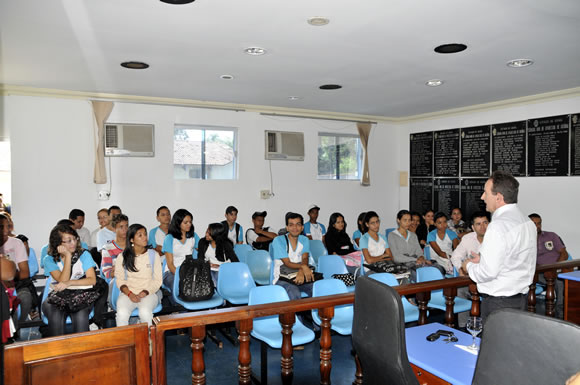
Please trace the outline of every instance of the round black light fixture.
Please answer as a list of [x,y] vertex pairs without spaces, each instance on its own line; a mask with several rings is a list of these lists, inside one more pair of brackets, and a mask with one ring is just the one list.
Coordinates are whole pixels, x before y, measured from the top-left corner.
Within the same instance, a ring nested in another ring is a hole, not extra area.
[[442,54],[449,54],[456,53],[464,51],[467,47],[465,44],[457,43],[452,43],[448,44],[445,44],[438,46],[433,50],[436,52]]
[[319,89],[324,90],[332,90],[341,89],[342,87],[341,85],[335,84],[325,84],[320,86]]
[[188,4],[193,2],[196,0],[160,0],[160,1],[168,4],[179,5]]
[[121,66],[128,69],[145,69],[149,68],[149,65],[147,63],[134,61],[127,61],[129,62],[125,62],[121,63]]

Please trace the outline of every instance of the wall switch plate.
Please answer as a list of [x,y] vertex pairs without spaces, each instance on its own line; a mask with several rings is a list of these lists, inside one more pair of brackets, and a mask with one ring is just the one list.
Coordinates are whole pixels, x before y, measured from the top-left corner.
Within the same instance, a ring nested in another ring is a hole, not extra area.
[[108,200],[110,197],[110,192],[106,191],[99,191],[98,194],[98,199],[101,200]]
[[269,199],[271,196],[270,190],[261,190],[260,193],[260,198],[263,199]]

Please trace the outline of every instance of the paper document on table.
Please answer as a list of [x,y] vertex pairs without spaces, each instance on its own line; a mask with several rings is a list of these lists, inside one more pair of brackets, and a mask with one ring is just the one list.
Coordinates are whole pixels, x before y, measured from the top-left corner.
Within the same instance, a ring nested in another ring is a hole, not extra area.
[[453,346],[460,348],[465,351],[474,355],[478,355],[478,350],[471,349],[469,346],[461,345],[457,344]]

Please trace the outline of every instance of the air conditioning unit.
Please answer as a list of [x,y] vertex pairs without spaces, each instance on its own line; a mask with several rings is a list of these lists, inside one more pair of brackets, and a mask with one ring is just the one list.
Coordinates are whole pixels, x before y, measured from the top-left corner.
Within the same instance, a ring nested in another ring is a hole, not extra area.
[[265,158],[268,160],[283,160],[304,161],[304,134],[301,132],[266,131],[265,131]]
[[131,124],[105,123],[105,156],[136,157],[154,157],[154,125],[148,124]]

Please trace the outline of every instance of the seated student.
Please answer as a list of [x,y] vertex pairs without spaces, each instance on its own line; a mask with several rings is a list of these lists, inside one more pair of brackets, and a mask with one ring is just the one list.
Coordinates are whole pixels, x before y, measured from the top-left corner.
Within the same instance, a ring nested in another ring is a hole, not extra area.
[[352,238],[356,248],[360,249],[359,245],[360,239],[365,232],[364,227],[364,218],[366,214],[366,212],[361,212],[358,217],[357,220],[357,225],[358,229],[354,231]]
[[231,262],[240,262],[234,251],[233,245],[227,236],[227,225],[220,223],[211,223],[207,229],[204,238],[200,239],[199,244],[199,250],[198,254],[199,258],[203,257],[210,262],[212,278],[216,287],[218,278],[219,268],[221,264]]
[[411,218],[411,222],[408,230],[416,234],[418,228],[421,223],[421,215],[418,213],[414,211],[412,211],[410,212]]
[[[273,240],[274,276],[273,283],[283,287],[287,292],[290,300],[301,299],[301,292],[305,293],[311,298],[314,279],[314,275],[308,264],[309,258],[309,239],[302,235],[303,227],[303,219],[302,215],[296,213],[288,212],[285,217],[287,234],[278,236]],[[280,279],[281,270],[288,272],[296,272],[295,284]]]
[[112,220],[114,216],[122,213],[120,208],[114,204],[108,209],[109,223],[106,227],[102,228],[97,234],[97,251],[101,251],[107,242],[113,240],[116,236],[113,228],[111,224]]
[[196,251],[198,247],[199,237],[195,232],[192,222],[193,215],[186,209],[179,209],[174,214],[171,220],[169,228],[169,232],[164,241],[162,250],[165,255],[168,271],[164,272],[163,282],[165,286],[171,289],[173,286],[176,268],[180,266],[185,259],[186,255],[192,255],[196,258]]
[[162,206],[157,209],[156,214],[157,221],[159,222],[159,226],[155,227],[150,230],[149,237],[149,241],[152,247],[160,254],[163,262],[164,255],[162,251],[163,245],[164,240],[168,233],[171,220],[171,214],[169,209],[165,206]]
[[109,220],[108,209],[104,208],[100,209],[97,213],[97,217],[99,225],[99,227],[92,231],[91,233],[90,242],[87,244],[92,248],[96,248],[97,242],[97,235],[99,231],[109,225]]
[[269,231],[269,227],[264,227],[264,222],[268,212],[264,211],[262,212],[254,212],[252,215],[252,220],[254,227],[247,230],[246,233],[246,243],[250,245],[255,249],[265,250],[267,251],[269,250],[269,246],[277,235],[276,233]]
[[[95,264],[88,251],[81,249],[80,240],[75,230],[67,225],[57,225],[50,233],[48,254],[45,258],[44,265],[47,272],[53,278],[52,291],[60,292],[71,286],[92,286],[96,284]],[[89,330],[89,313],[96,299],[91,297],[91,302],[85,307],[75,312],[69,313],[51,302],[51,294],[42,305],[42,311],[47,317],[50,337],[64,334],[65,323],[67,315],[71,317],[73,329],[75,333]]]
[[478,254],[481,244],[490,221],[490,214],[485,211],[477,211],[472,214],[471,219],[471,225],[473,232],[466,233],[451,255],[451,261],[453,265],[457,270],[460,276],[467,276],[467,274],[462,268],[463,261],[472,257],[472,254]]
[[225,216],[226,220],[221,222],[225,227],[226,225],[228,230],[227,234],[227,238],[231,241],[233,245],[243,243],[243,230],[242,226],[237,223],[237,219],[238,211],[236,207],[232,206],[228,206],[225,212]]
[[[363,253],[364,261],[365,264],[372,264],[381,261],[390,261],[393,259],[386,239],[383,235],[379,233],[380,229],[380,219],[377,213],[373,211],[370,211],[365,214],[364,223],[365,234],[360,239],[359,245]],[[364,266],[365,272],[369,272],[368,268]]]
[[460,240],[469,230],[467,224],[462,219],[462,212],[461,208],[457,207],[452,209],[451,216],[451,220],[448,221],[448,228],[456,233]]
[[431,254],[431,258],[444,268],[447,274],[453,274],[453,266],[450,259],[454,249],[459,245],[459,240],[456,233],[447,228],[447,215],[441,212],[435,214],[434,218],[436,229],[431,231],[427,237],[427,241],[432,250]]
[[[16,274],[16,264],[6,256],[0,252],[0,279],[2,283],[0,286],[0,296],[1,298],[0,303],[1,309],[0,307],[1,337],[1,344],[8,342],[8,339],[13,337],[16,328],[14,318],[16,314],[11,315],[12,308],[17,300],[13,293],[13,289],[6,287],[5,282],[13,280]],[[3,232],[0,226],[0,238]]]
[[0,255],[14,262],[17,269],[14,278],[14,282],[7,282],[6,286],[10,288],[16,287],[17,291],[17,296],[20,301],[21,311],[19,321],[22,322],[26,320],[34,305],[35,298],[34,287],[33,283],[30,281],[28,261],[28,255],[24,244],[21,240],[14,237],[9,237],[9,221],[5,213],[0,213]]
[[[30,292],[32,296],[32,309],[30,313],[30,318],[33,319],[37,318],[39,316],[40,306],[40,299],[38,295],[37,290],[32,279],[32,271],[29,270],[29,275],[30,279],[19,280],[16,284],[16,288],[20,298],[20,294],[24,289]],[[14,238],[21,240],[25,248],[28,259],[29,267],[31,258],[38,261],[34,249],[30,248],[28,243],[29,239],[24,234],[19,234]],[[22,318],[23,311],[21,311],[21,320]]]
[[112,226],[115,230],[116,238],[108,242],[103,248],[101,252],[102,256],[101,261],[101,270],[105,278],[110,279],[114,277],[114,268],[117,256],[124,250],[126,246],[128,227],[128,217],[123,214],[117,214],[112,220]]
[[422,248],[428,245],[427,239],[428,233],[435,229],[434,220],[433,222],[434,215],[434,211],[429,209],[423,214],[421,222],[417,228],[416,234],[419,240],[419,242]]
[[388,244],[395,263],[402,263],[407,265],[410,269],[411,273],[410,280],[415,283],[416,279],[416,268],[426,265],[431,265],[431,261],[426,260],[416,235],[409,230],[412,221],[410,212],[406,210],[400,210],[397,215],[397,220],[398,228],[390,233],[388,236]]
[[90,233],[88,229],[84,227],[85,218],[85,214],[82,210],[78,209],[73,209],[69,214],[69,218],[73,223],[73,228],[77,233],[82,241],[86,244],[90,244]]
[[[533,213],[528,216],[535,224],[537,229],[537,264],[540,265],[549,264],[568,260],[568,253],[564,243],[560,237],[556,233],[544,231],[542,229],[542,219],[540,215],[536,213]],[[556,281],[556,313],[559,318],[563,318],[563,309],[564,287],[562,280],[558,279]],[[539,283],[547,284],[543,273],[538,276]]]
[[162,283],[162,264],[158,253],[152,249],[153,259],[148,249],[148,241],[146,228],[139,224],[133,224],[129,227],[127,237],[130,243],[119,256],[115,268],[116,283],[120,291],[117,303],[116,322],[117,326],[127,326],[133,309],[138,308],[140,322],[145,322],[151,327],[154,310],[161,300],[160,288]]
[[346,231],[346,223],[342,214],[336,212],[330,215],[328,230],[325,238],[327,250],[329,254],[346,255],[355,251],[354,247]]
[[5,203],[4,202],[3,200],[4,198],[2,193],[0,193],[0,213],[6,213],[11,214],[11,206]]
[[310,219],[307,223],[304,224],[304,228],[303,233],[308,239],[312,240],[316,240],[325,241],[326,227],[321,223],[317,222],[318,217],[320,208],[316,205],[312,203],[309,208],[307,213]]
[[[45,258],[48,254],[49,246],[49,244],[47,244],[42,247],[41,251],[40,262],[40,266],[43,270],[44,268],[44,262]],[[57,222],[56,226],[64,225],[68,226],[72,228],[73,225],[71,220],[67,219],[62,219]],[[80,243],[81,247],[85,250],[88,250],[89,248],[87,244],[81,241]],[[45,269],[45,276],[48,276],[48,274]],[[94,257],[93,260],[94,262]]]

